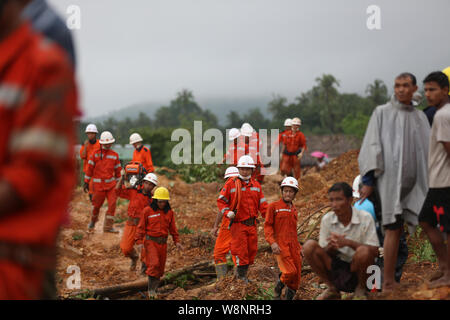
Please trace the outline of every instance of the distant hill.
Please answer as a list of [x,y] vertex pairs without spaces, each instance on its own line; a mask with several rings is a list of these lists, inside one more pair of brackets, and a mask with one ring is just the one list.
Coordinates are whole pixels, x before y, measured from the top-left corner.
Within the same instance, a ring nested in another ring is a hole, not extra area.
[[[229,112],[233,110],[242,113],[244,113],[253,108],[260,108],[263,114],[267,111],[267,106],[271,99],[271,97],[255,97],[251,98],[207,98],[203,99],[199,98],[195,99],[202,108],[211,110],[217,117],[220,125],[226,125],[226,117]],[[166,102],[150,102],[137,104],[113,111],[98,117],[88,118],[85,122],[92,122],[96,123],[101,122],[110,117],[114,118],[117,120],[122,120],[128,117],[131,119],[136,119],[141,111],[153,119],[155,113],[160,107],[169,105],[169,101]]]

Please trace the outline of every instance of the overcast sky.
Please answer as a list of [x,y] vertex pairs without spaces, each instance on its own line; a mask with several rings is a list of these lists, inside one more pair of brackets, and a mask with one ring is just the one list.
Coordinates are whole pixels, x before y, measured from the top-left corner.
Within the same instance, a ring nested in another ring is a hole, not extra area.
[[[81,10],[81,29],[74,31],[78,63],[77,71],[81,90],[81,102],[85,116],[91,117],[101,115],[113,110],[148,101],[170,101],[181,88],[192,89],[197,100],[214,97],[269,97],[273,94],[282,94],[290,100],[313,86],[315,78],[328,72],[341,80],[341,91],[363,93],[367,84],[379,77],[392,87],[394,76],[403,71],[411,71],[417,76],[420,83],[427,73],[450,66],[450,0],[252,0],[48,0],[63,17],[68,17],[66,10],[71,5],[78,5]],[[370,15],[365,12],[369,5],[377,5],[381,10],[381,30],[369,30],[365,24]]]

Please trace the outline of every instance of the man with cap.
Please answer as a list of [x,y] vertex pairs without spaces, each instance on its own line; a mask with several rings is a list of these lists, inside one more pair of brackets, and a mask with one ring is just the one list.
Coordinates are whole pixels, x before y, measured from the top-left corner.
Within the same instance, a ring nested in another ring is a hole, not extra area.
[[152,160],[152,156],[150,150],[142,144],[143,139],[142,138],[139,133],[133,133],[130,137],[130,144],[135,148],[132,161],[136,161],[141,163],[144,168],[146,169],[147,173],[154,172],[154,169]]
[[[142,185],[141,185],[136,188],[126,188],[123,183],[125,173],[122,168],[122,175],[116,187],[116,196],[129,200],[128,211],[127,209],[128,219],[124,229],[120,246],[123,254],[131,259],[130,271],[134,271],[136,269],[136,265],[138,258],[138,254],[134,248],[136,231],[144,208],[152,203],[152,191],[158,184],[157,176],[153,173],[149,173],[144,177]],[[140,259],[144,261],[146,259]]]
[[237,268],[237,277],[243,281],[248,282],[247,275],[249,265],[253,264],[257,251],[257,223],[258,211],[265,217],[268,204],[262,191],[260,183],[252,178],[253,171],[255,170],[255,164],[251,156],[243,156],[239,159],[237,167],[239,171],[239,175],[237,179],[229,179],[225,184],[220,193],[217,203],[219,209],[221,213],[231,220],[230,230],[232,239],[231,242],[231,254],[235,257]]
[[284,140],[282,151],[282,158],[280,166],[281,173],[285,175],[290,175],[293,169],[295,178],[299,179],[301,174],[301,170],[300,161],[303,155],[307,148],[306,143],[306,139],[303,133],[299,129],[301,124],[301,120],[297,117],[292,120],[292,131],[288,134]]
[[302,260],[301,253],[301,247],[297,237],[297,227],[298,213],[293,201],[298,191],[298,180],[292,177],[286,177],[281,184],[281,199],[268,205],[264,227],[265,239],[271,245],[272,251],[276,258],[281,273],[274,289],[275,296],[274,300],[280,300],[283,288],[287,286],[285,293],[285,299],[289,301],[293,299],[300,284]]
[[228,133],[230,144],[227,151],[224,156],[223,163],[224,164],[230,165],[234,166],[237,165],[238,160],[241,156],[245,154],[245,150],[244,146],[240,146],[238,141],[241,136],[240,130],[236,128],[231,128]]
[[[92,154],[100,148],[100,144],[96,136],[98,132],[97,128],[95,124],[89,124],[86,128],[85,132],[87,136],[87,138],[84,143],[81,147],[80,152],[80,157],[83,161],[83,173],[86,174],[88,169],[88,161]],[[92,202],[93,188],[92,179],[89,184],[83,188],[85,192],[89,192],[89,198]]]
[[105,232],[118,233],[113,227],[117,196],[115,192],[115,186],[121,175],[121,166],[118,154],[112,150],[112,146],[115,140],[112,134],[108,131],[103,131],[99,142],[101,147],[91,155],[88,161],[88,169],[85,175],[85,189],[92,179],[93,183],[93,196],[92,201],[93,207],[92,216],[88,227],[91,231],[97,222],[100,209],[106,198],[108,202],[108,209],[105,215],[103,230]]
[[[217,237],[214,248],[214,257],[217,279],[219,279],[225,276],[228,268],[227,265],[226,255],[230,252],[231,234],[228,228],[230,221],[226,216],[225,218],[222,212],[218,212],[214,225],[210,233],[215,237]],[[224,177],[225,183],[229,180],[234,178],[235,180],[239,175],[239,170],[235,167],[231,167],[227,168]],[[217,235],[218,230],[219,230],[219,234]],[[219,228],[219,223],[220,225],[220,231]],[[233,261],[235,262],[234,256]]]

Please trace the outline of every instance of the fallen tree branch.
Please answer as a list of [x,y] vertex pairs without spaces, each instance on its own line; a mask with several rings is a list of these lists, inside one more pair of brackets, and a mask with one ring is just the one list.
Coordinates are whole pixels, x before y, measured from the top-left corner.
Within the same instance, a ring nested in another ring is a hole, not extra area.
[[[101,288],[91,289],[86,292],[86,290],[74,292],[69,297],[74,297],[81,294],[85,294],[88,292],[91,296],[95,297],[99,296],[118,295],[122,295],[122,293],[127,292],[127,295],[135,292],[147,290],[148,283],[148,279],[147,278],[140,280],[126,283],[118,285],[110,286]],[[159,286],[160,287],[167,285],[176,281],[179,276],[190,273],[194,275],[193,271],[196,270],[200,271],[206,268],[209,268],[214,266],[213,262],[208,261],[204,261],[199,263],[180,269],[169,272],[165,276],[160,283]]]
[[326,206],[323,206],[318,209],[317,209],[312,213],[304,220],[302,222],[298,227],[297,230],[297,234],[300,235],[301,228],[309,221],[311,217],[325,209],[330,207],[328,205],[324,205]]

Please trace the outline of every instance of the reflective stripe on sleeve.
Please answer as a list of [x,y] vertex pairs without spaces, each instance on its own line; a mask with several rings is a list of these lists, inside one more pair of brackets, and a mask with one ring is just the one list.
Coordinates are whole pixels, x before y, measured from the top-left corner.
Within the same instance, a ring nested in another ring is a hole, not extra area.
[[260,204],[266,201],[266,198],[262,198],[261,200],[260,198]]
[[221,210],[221,212],[223,215],[227,210],[231,209],[227,207]]
[[250,189],[251,191],[255,191],[260,192],[260,189],[257,187],[251,187]]
[[225,196],[221,195],[220,195],[218,199],[222,199],[227,203],[229,203],[229,201]]
[[88,163],[89,164],[93,166],[96,164],[91,160],[89,160]]
[[9,143],[9,148],[11,152],[32,151],[43,152],[61,157],[66,157],[69,153],[69,144],[66,138],[62,135],[44,128],[30,128],[20,131],[16,131],[12,136]]

